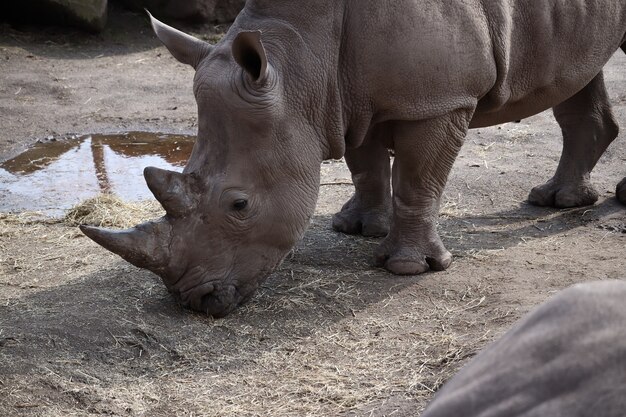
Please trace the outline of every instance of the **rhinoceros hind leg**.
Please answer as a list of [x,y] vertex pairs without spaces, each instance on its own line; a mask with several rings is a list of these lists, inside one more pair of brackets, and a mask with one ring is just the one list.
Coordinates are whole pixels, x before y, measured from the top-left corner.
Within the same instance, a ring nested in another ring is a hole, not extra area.
[[336,231],[348,234],[360,234],[364,236],[381,237],[387,235],[390,226],[392,207],[391,199],[390,168],[389,155],[387,150],[374,134],[370,134],[359,148],[346,150],[345,158],[352,175],[353,182],[355,186],[355,193],[339,212],[333,216],[332,225]]
[[529,194],[528,201],[532,204],[538,206],[564,208],[578,207],[592,205],[598,200],[599,194],[588,179],[573,181],[570,184],[563,181],[558,181],[553,178],[546,183],[540,186],[534,187]]
[[596,202],[599,195],[590,182],[590,174],[595,165],[610,143],[617,137],[619,128],[614,118],[601,71],[588,85],[575,95],[557,106],[553,109],[555,117],[562,130],[563,136],[563,152],[555,175],[545,184],[534,188],[531,192],[528,199],[531,204],[564,208],[590,205]]
[[621,203],[626,205],[626,178],[625,178],[617,185],[616,190],[616,196],[617,198]]

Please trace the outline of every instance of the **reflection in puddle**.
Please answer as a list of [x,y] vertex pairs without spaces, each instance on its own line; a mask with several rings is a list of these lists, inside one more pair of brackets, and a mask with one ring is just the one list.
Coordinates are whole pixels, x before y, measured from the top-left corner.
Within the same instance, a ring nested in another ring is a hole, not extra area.
[[143,178],[143,170],[147,165],[181,172],[191,152],[196,137],[136,132],[119,135],[91,135],[72,140],[49,141],[38,143],[20,155],[10,160],[0,163],[0,212],[33,210],[43,212],[48,215],[62,215],[63,211],[83,200],[103,192],[111,192],[128,201],[134,201],[153,198]]

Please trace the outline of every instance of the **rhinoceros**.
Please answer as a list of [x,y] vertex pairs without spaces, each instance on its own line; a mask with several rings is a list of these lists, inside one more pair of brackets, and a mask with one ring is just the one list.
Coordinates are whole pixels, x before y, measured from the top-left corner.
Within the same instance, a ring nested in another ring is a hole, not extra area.
[[[83,226],[84,234],[133,264],[156,272],[183,305],[220,318],[251,296],[261,281],[271,273],[302,236],[314,212],[319,186],[321,161],[344,157],[353,177],[356,192],[331,221],[338,232],[385,237],[374,254],[376,263],[395,274],[414,274],[447,268],[453,259],[436,232],[439,201],[449,173],[469,129],[518,120],[552,107],[564,134],[564,152],[554,178],[532,190],[529,199],[534,204],[563,207],[593,204],[599,196],[589,181],[591,169],[619,131],[603,83],[602,67],[626,39],[626,2],[594,0],[415,1],[411,0],[250,0],[219,44],[211,45],[151,18],[155,33],[177,60],[196,69],[193,88],[198,107],[198,139],[182,174],[149,167],[144,172],[148,186],[167,212],[163,218],[121,232]],[[626,183],[618,187],[618,197],[626,202]],[[389,148],[396,152],[392,168],[390,163]]]
[[626,281],[605,281],[575,285],[563,291],[531,312],[502,337],[474,358],[438,392],[421,417],[623,417],[626,413],[626,314]]

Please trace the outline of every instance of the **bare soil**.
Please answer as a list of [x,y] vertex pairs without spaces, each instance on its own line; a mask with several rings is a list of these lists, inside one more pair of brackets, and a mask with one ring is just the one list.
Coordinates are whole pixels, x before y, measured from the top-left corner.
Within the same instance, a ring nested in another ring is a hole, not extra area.
[[[341,161],[325,163],[317,213],[303,241],[250,302],[225,319],[217,320],[180,309],[156,276],[133,267],[87,240],[75,227],[58,219],[42,219],[29,213],[0,214],[0,416],[112,415],[117,416],[416,415],[452,373],[529,309],[562,288],[583,281],[626,278],[626,208],[614,200],[614,187],[626,174],[626,148],[622,134],[602,158],[592,177],[602,196],[595,206],[570,210],[539,209],[524,203],[530,189],[551,177],[560,156],[560,131],[549,112],[518,123],[471,131],[450,178],[442,205],[440,232],[456,260],[448,271],[413,277],[397,277],[370,266],[370,256],[378,240],[336,234],[330,227],[330,217],[352,193],[349,173]],[[0,27],[0,160],[7,159],[44,136],[139,130],[194,134],[197,112],[191,91],[193,71],[175,61],[153,37],[144,17],[115,11],[109,29],[97,37],[61,29]],[[618,53],[607,67],[606,76],[618,120],[626,121],[626,58]]]

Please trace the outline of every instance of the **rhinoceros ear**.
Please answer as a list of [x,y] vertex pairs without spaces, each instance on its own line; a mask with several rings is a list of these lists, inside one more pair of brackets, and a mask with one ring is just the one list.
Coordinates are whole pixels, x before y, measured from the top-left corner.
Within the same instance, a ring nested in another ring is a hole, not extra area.
[[190,65],[196,69],[201,61],[210,53],[213,47],[209,44],[169,26],[161,22],[155,18],[146,10],[150,18],[153,29],[159,39],[176,59],[182,63]]
[[243,31],[238,34],[235,39],[232,46],[232,52],[235,60],[255,83],[261,83],[267,79],[269,71],[267,55],[261,39],[261,31]]

